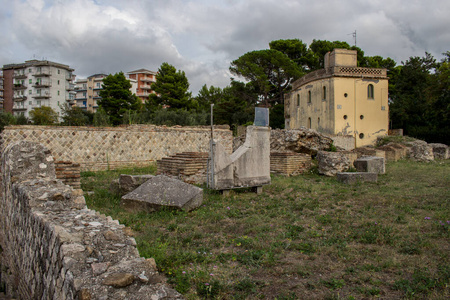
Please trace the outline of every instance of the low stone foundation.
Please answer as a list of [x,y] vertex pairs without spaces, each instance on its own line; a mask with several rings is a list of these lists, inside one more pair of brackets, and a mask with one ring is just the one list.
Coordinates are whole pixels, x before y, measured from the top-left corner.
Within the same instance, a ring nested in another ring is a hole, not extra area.
[[178,178],[183,181],[188,183],[197,184],[201,184],[206,182],[206,173],[208,157],[208,152],[184,152],[182,153],[178,153],[174,155],[169,157],[165,157],[157,161],[157,175],[166,175]]
[[270,172],[273,173],[280,174],[288,176],[297,175],[303,173],[307,171],[311,168],[312,164],[312,160],[309,154],[289,152],[270,152]]

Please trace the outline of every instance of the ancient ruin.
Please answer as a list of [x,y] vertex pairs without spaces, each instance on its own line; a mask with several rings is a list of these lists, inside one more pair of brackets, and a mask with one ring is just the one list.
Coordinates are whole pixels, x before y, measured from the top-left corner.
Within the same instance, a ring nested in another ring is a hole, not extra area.
[[19,299],[182,299],[181,295],[166,284],[164,277],[158,274],[154,260],[140,257],[133,237],[128,236],[124,226],[117,221],[86,208],[82,190],[73,189],[56,178],[54,158],[47,148],[37,143],[22,141],[7,146],[2,153],[2,195],[0,209],[1,281],[7,294]]

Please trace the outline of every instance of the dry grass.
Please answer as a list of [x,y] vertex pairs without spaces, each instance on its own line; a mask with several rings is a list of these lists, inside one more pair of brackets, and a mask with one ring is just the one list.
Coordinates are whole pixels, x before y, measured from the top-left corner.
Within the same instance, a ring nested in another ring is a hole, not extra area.
[[[414,298],[443,299],[450,298],[450,263],[449,259],[450,247],[450,162],[419,163],[406,160],[387,164],[387,174],[380,176],[378,182],[349,186],[338,183],[335,179],[312,174],[293,177],[275,176],[262,194],[257,195],[245,190],[234,191],[228,198],[211,191],[205,191],[203,206],[190,213],[169,211],[132,215],[121,210],[118,197],[110,193],[105,186],[118,172],[86,173],[83,178],[84,188],[95,192],[86,198],[90,207],[111,215],[134,230],[141,255],[155,258],[161,271],[167,275],[170,283],[188,299],[208,298],[227,299],[361,299],[380,298],[391,299]],[[129,173],[148,172],[135,169],[124,171]]]

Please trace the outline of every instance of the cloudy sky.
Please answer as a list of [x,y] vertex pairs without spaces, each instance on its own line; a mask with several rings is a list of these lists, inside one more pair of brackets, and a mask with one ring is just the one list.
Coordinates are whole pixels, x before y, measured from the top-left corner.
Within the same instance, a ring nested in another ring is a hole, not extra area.
[[167,62],[186,72],[194,96],[203,84],[224,87],[229,84],[231,75],[228,70],[231,61],[251,50],[267,49],[270,40],[298,38],[309,45],[313,39],[345,41],[354,45],[352,32],[357,31],[357,44],[368,56],[379,55],[393,58],[398,64],[412,56],[424,56],[425,50],[441,60],[442,53],[450,50],[450,0],[373,0],[369,1],[351,0],[146,0],[0,0],[0,66],[10,63],[20,63],[30,59],[47,59],[74,67],[76,76],[83,78],[96,73],[126,72],[141,68],[157,71],[162,62]]

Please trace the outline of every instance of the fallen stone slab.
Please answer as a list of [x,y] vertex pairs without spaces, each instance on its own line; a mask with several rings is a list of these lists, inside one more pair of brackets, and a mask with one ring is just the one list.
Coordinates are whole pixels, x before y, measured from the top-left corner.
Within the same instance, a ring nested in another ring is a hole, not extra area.
[[354,162],[355,169],[359,172],[364,172],[381,174],[385,174],[385,163],[384,158],[380,157],[368,156],[367,157],[363,157],[358,159]]
[[354,184],[358,182],[377,182],[377,173],[357,172],[339,172],[341,173],[337,173],[337,180],[345,184]]
[[125,209],[132,211],[143,211],[152,212],[165,207],[183,210],[190,211],[200,206],[203,201],[203,189],[176,179],[171,178],[163,175],[159,175],[150,178],[136,189],[122,197],[122,204]]

